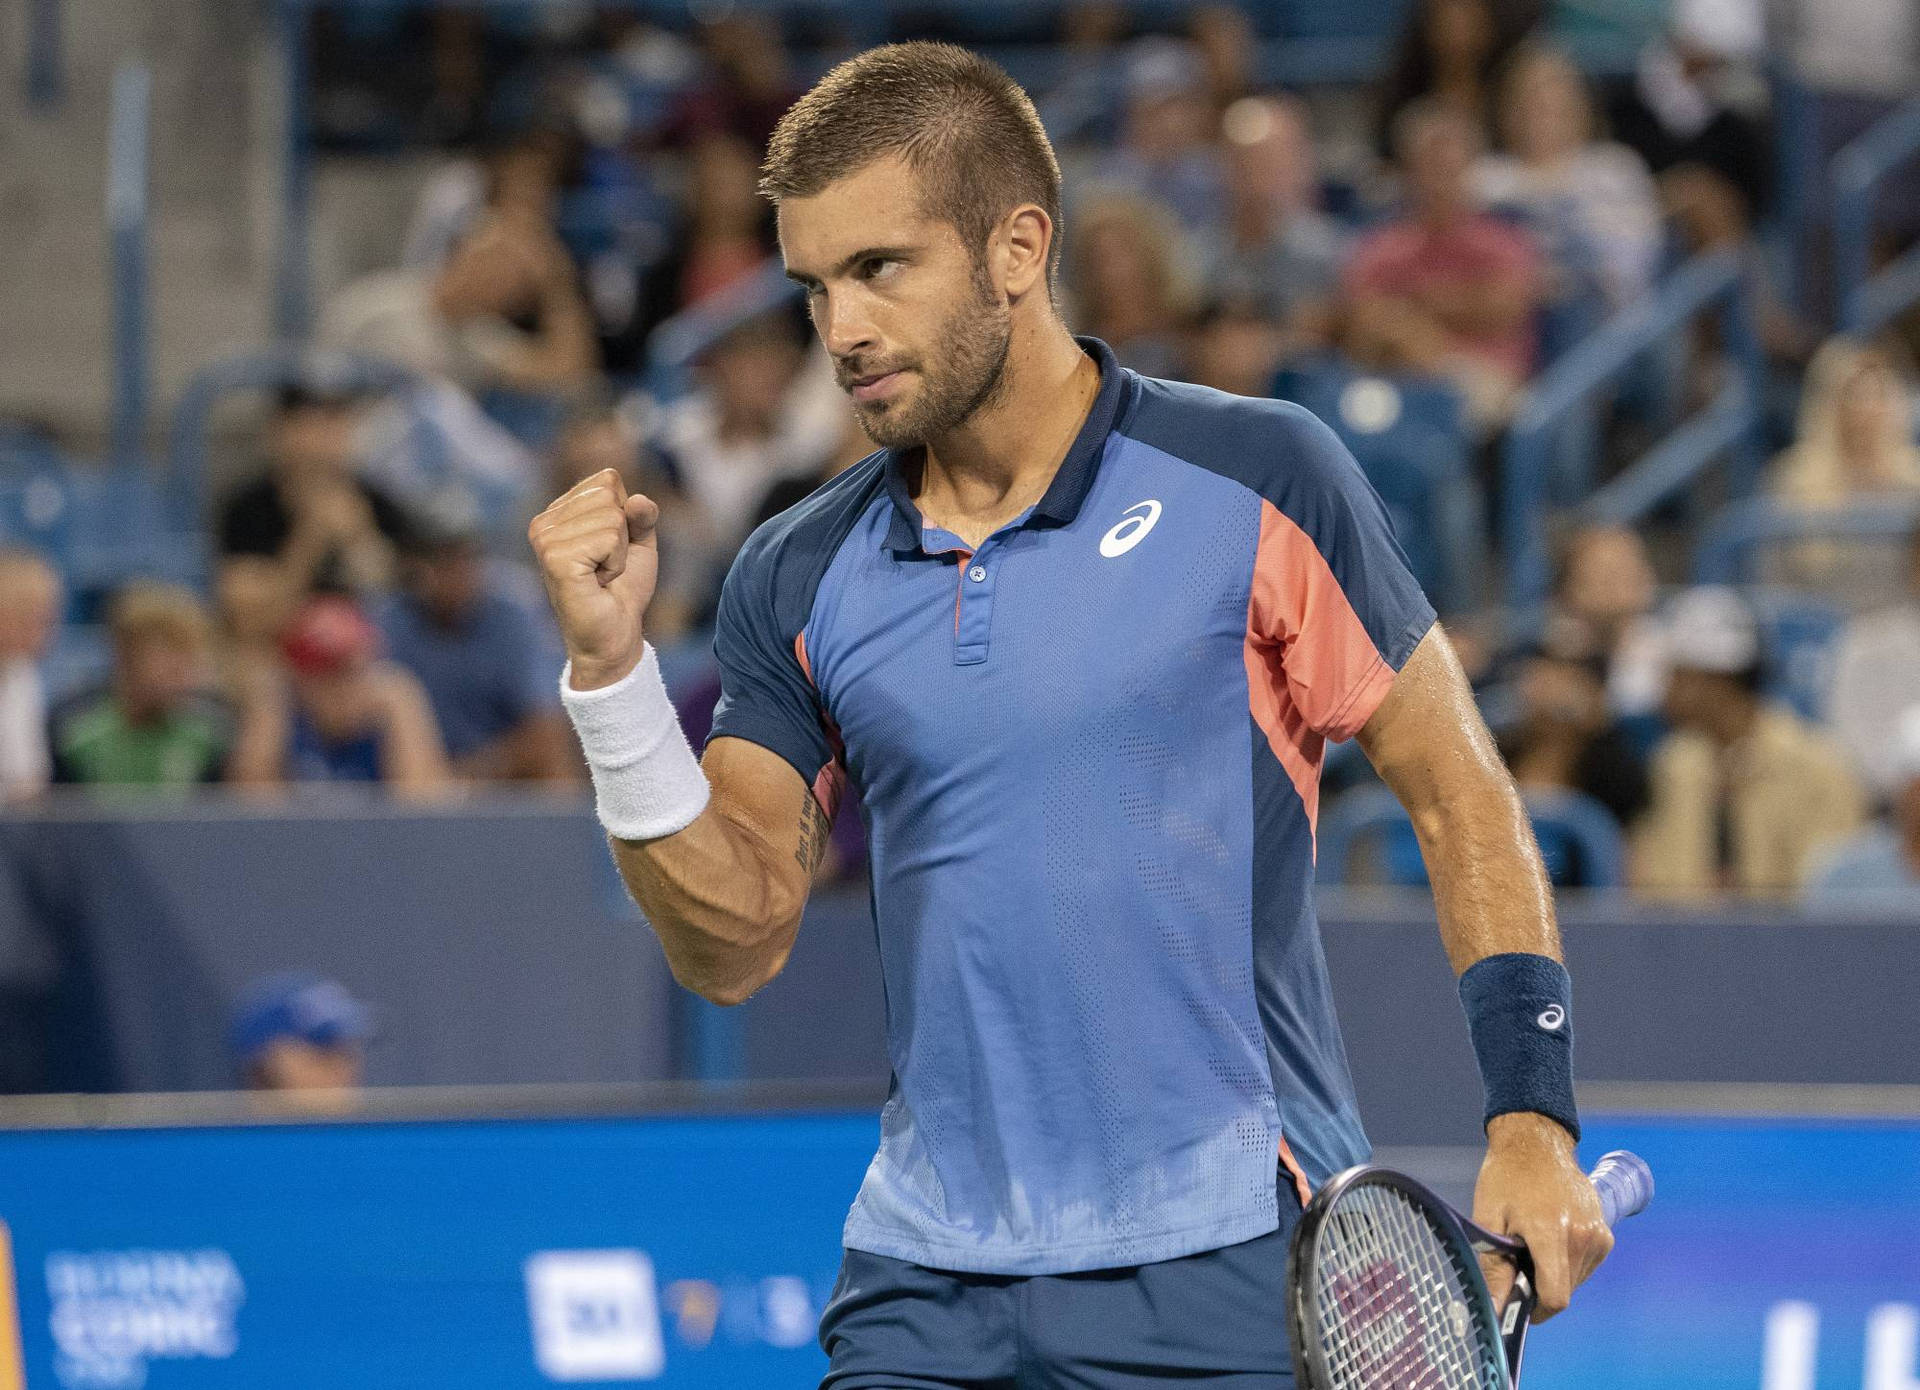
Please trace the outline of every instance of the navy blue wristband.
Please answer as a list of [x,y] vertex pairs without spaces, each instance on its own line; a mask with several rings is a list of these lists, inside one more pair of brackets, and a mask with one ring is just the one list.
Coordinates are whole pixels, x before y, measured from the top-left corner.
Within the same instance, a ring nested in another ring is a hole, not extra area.
[[1572,1083],[1571,980],[1563,965],[1547,956],[1525,953],[1504,953],[1482,958],[1460,976],[1459,988],[1486,1094],[1485,1123],[1504,1113],[1529,1112],[1543,1114],[1559,1123],[1577,1140],[1581,1136]]

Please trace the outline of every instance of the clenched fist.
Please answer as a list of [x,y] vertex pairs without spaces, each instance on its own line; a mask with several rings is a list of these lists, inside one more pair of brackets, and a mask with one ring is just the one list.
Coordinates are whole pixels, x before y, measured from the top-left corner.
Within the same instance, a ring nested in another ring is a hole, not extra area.
[[572,667],[571,685],[582,690],[610,685],[625,677],[639,663],[643,648],[641,617],[653,594],[658,574],[657,503],[638,493],[629,495],[616,470],[608,469],[583,480],[530,522],[529,535]]

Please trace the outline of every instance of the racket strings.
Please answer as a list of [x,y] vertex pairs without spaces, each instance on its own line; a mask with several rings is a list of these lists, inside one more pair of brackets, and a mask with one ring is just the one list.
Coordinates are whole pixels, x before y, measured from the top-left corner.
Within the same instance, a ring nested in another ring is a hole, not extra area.
[[1350,1191],[1331,1214],[1321,1234],[1316,1259],[1315,1310],[1330,1380],[1327,1390],[1504,1390],[1506,1378],[1498,1342],[1474,1314],[1468,1273],[1421,1208],[1395,1189],[1366,1184]]

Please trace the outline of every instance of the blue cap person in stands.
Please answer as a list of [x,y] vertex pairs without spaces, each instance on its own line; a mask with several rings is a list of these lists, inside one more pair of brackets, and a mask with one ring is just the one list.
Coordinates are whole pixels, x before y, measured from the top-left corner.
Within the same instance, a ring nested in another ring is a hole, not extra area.
[[233,1011],[228,1034],[229,1048],[245,1088],[258,1091],[343,1094],[357,1089],[363,1081],[365,1045],[374,1033],[371,1011],[337,982],[309,972],[285,972],[258,979],[247,987]]

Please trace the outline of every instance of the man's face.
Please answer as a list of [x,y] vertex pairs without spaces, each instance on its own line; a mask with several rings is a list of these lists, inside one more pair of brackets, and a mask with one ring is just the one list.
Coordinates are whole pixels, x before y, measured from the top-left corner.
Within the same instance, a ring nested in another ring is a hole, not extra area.
[[150,636],[127,643],[119,657],[119,678],[121,697],[130,710],[143,717],[156,717],[175,709],[195,693],[200,684],[201,664],[198,652],[191,646],[164,636]]
[[352,471],[356,451],[355,432],[358,416],[353,408],[344,404],[318,403],[298,406],[282,412],[274,421],[270,445],[276,462],[287,475],[305,478],[344,475]]
[[58,625],[60,605],[60,587],[51,572],[24,566],[0,574],[0,663],[18,659],[37,660],[44,656]]
[[459,621],[480,602],[485,590],[485,571],[483,557],[475,544],[456,541],[411,561],[408,572],[416,595],[424,608],[438,621],[451,624]]
[[780,241],[789,275],[808,288],[811,317],[865,433],[882,447],[909,448],[955,429],[996,394],[1011,341],[1010,310],[1002,290],[966,248],[952,225],[924,215],[918,179],[902,160],[890,156],[835,182],[813,197],[784,199],[779,210]]
[[1229,194],[1235,201],[1285,215],[1311,203],[1315,172],[1315,157],[1307,128],[1297,108],[1278,101],[1253,99],[1238,103],[1227,113]]
[[264,1048],[254,1063],[251,1079],[255,1089],[274,1091],[338,1091],[358,1087],[362,1078],[364,1063],[361,1047],[351,1044],[325,1048],[295,1037],[279,1037]]
[[1408,190],[1417,209],[1427,217],[1449,217],[1468,203],[1467,175],[1477,153],[1476,138],[1464,118],[1437,115],[1422,122],[1409,136],[1403,159]]
[[723,419],[733,424],[749,424],[771,432],[776,424],[782,402],[804,360],[796,339],[782,328],[747,326],[710,348],[698,371],[712,393]]
[[1707,726],[1715,710],[1721,705],[1740,698],[1739,685],[1729,677],[1683,666],[1671,671],[1664,701],[1664,712],[1669,722],[1678,728],[1699,730]]

